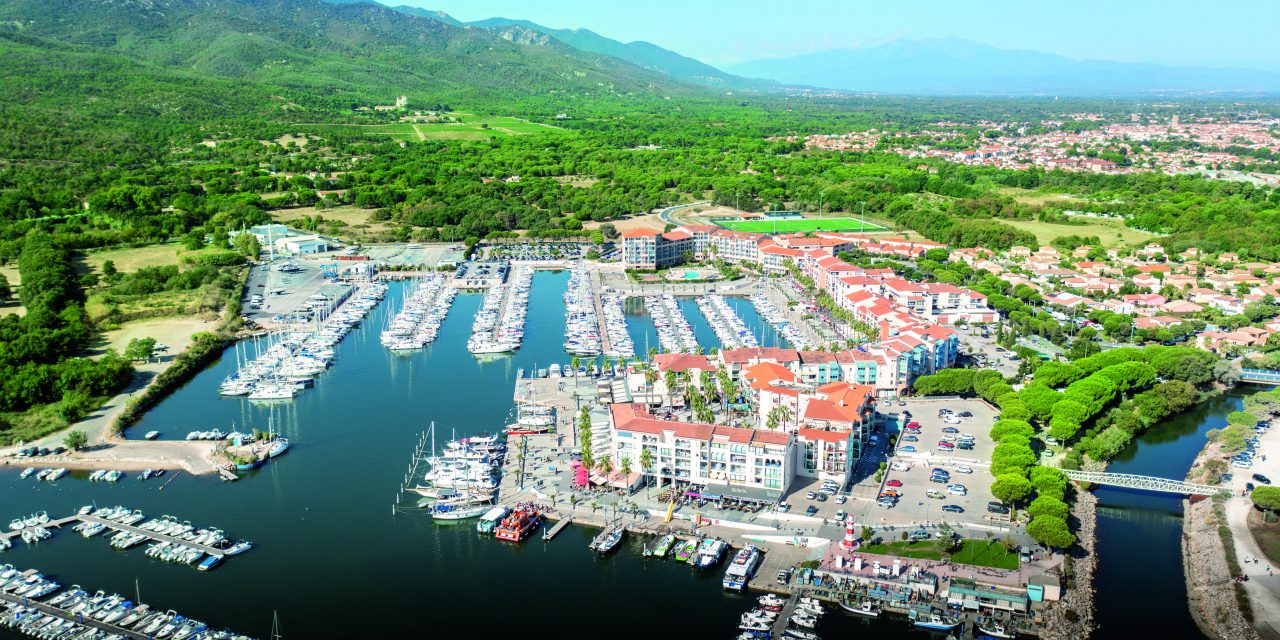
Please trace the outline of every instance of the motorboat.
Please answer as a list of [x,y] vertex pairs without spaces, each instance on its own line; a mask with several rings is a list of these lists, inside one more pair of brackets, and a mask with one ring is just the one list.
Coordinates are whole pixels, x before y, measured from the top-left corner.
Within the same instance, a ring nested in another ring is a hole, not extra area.
[[500,505],[491,508],[482,515],[480,520],[476,526],[478,532],[486,534],[493,533],[496,527],[509,512],[508,508]]
[[218,566],[225,556],[213,554],[206,557],[197,565],[197,570],[202,571],[208,571]]
[[753,576],[758,566],[762,556],[761,550],[753,545],[746,545],[736,553],[725,573],[722,583],[723,588],[736,591],[742,591],[746,589],[747,583]]
[[879,616],[881,612],[881,608],[870,600],[864,600],[857,604],[850,604],[842,601],[840,605],[843,610],[849,613],[861,616],[874,618]]
[[542,515],[536,507],[529,505],[522,505],[515,509],[501,521],[495,529],[495,537],[501,540],[519,542],[538,526],[540,525],[543,519]]
[[949,630],[955,628],[960,624],[961,620],[947,616],[935,613],[931,613],[926,615],[913,617],[913,625],[917,627],[935,630]]
[[148,432],[144,435],[144,439],[149,440],[155,440],[160,435],[160,431],[153,430]]
[[727,543],[721,540],[713,538],[706,538],[700,544],[694,565],[699,569],[709,569],[714,567],[720,563],[728,547]]
[[671,549],[676,541],[674,534],[667,533],[656,540],[652,547],[646,549],[647,555],[660,558],[664,557]]
[[675,559],[679,562],[691,562],[696,555],[698,549],[699,541],[697,538],[682,541],[677,544],[675,550]]

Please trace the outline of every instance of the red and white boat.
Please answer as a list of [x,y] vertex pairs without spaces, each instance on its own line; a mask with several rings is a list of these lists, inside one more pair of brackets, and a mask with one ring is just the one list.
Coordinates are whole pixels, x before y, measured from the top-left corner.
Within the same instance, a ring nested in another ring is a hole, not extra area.
[[543,519],[542,515],[536,507],[523,505],[518,507],[503,519],[495,529],[495,535],[498,539],[517,542],[521,540],[540,525]]

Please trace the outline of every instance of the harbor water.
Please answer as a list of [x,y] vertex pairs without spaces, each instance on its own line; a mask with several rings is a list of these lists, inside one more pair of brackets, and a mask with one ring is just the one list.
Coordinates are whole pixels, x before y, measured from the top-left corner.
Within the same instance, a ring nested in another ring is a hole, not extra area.
[[[546,544],[536,537],[516,546],[476,534],[473,520],[442,527],[420,513],[392,513],[414,444],[432,420],[442,437],[500,430],[511,417],[515,371],[565,362],[563,294],[568,272],[543,272],[535,276],[524,345],[516,355],[476,358],[465,347],[480,295],[460,295],[433,346],[400,355],[383,348],[377,336],[403,284],[393,284],[386,300],[338,346],[336,363],[311,389],[276,407],[217,396],[218,383],[236,367],[232,351],[157,407],[130,431],[131,438],[155,429],[165,438],[182,438],[192,430],[267,428],[269,416],[293,445],[288,453],[231,484],[182,474],[168,484],[127,478],[116,484],[91,483],[79,472],[52,484],[19,479],[17,469],[0,470],[1,505],[10,518],[42,510],[53,516],[70,514],[83,504],[122,505],[226,530],[229,537],[253,540],[255,548],[208,573],[145,558],[144,547],[115,552],[102,536],[86,540],[67,530],[32,548],[20,545],[0,556],[0,562],[40,570],[63,583],[133,595],[137,587],[144,602],[259,638],[268,638],[277,611],[283,638],[419,637],[441,631],[464,637],[497,635],[517,625],[532,636],[589,633],[612,636],[730,637],[752,599],[722,591],[719,570],[705,573],[668,561],[641,558],[634,538],[619,552],[601,559],[585,549],[595,532],[573,528]],[[1117,603],[1101,605],[1102,637],[1133,637],[1131,629],[1158,637],[1187,637],[1194,632],[1179,588],[1177,499],[1106,493],[1103,504],[1128,514],[1158,514],[1156,519],[1102,517],[1103,559],[1098,595]],[[1114,469],[1182,477],[1175,453],[1190,462],[1210,422],[1230,410],[1230,400],[1219,400],[1200,414],[1188,414],[1186,432],[1163,427],[1148,434]],[[817,630],[826,638],[872,633],[881,638],[933,637],[892,619],[869,621],[831,612]],[[639,351],[657,342],[642,308],[628,305],[628,320]],[[706,346],[718,345],[691,301],[684,310]],[[751,329],[770,335],[746,300],[733,304]],[[1116,606],[1148,602],[1153,614],[1139,616]]]

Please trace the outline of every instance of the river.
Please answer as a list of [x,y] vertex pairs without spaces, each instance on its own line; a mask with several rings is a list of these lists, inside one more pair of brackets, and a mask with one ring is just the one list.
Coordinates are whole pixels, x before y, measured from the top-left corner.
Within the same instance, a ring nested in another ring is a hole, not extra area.
[[[19,479],[14,469],[0,471],[4,511],[12,517],[44,509],[54,516],[71,513],[82,504],[126,505],[154,516],[168,514],[254,541],[257,547],[208,573],[145,558],[142,546],[126,552],[113,551],[103,537],[86,540],[68,530],[35,547],[15,546],[0,562],[38,569],[64,583],[129,594],[140,588],[142,601],[260,638],[268,638],[276,611],[284,638],[420,637],[445,632],[457,636],[583,634],[629,637],[657,634],[679,637],[730,637],[749,600],[721,590],[718,572],[703,574],[668,561],[642,559],[633,540],[613,557],[597,558],[585,548],[593,532],[572,528],[550,543],[530,539],[517,547],[477,535],[471,522],[441,527],[420,513],[392,514],[392,505],[418,435],[434,420],[440,433],[463,435],[500,429],[511,414],[513,382],[517,369],[569,362],[562,349],[564,272],[539,272],[534,281],[525,343],[517,355],[479,361],[464,348],[480,295],[460,295],[434,346],[408,355],[392,354],[379,344],[378,333],[403,284],[393,284],[386,301],[339,345],[336,365],[292,403],[276,406],[274,424],[294,443],[289,453],[232,484],[182,474],[170,483],[125,479],[115,485],[88,482],[80,473],[51,484]],[[1176,499],[1106,493],[1103,502],[1131,514],[1159,514],[1145,531],[1125,519],[1104,517],[1100,597],[1151,605],[1147,616],[1101,604],[1104,637],[1118,637],[1142,621],[1142,632],[1176,630],[1165,637],[1194,634],[1179,587]],[[217,385],[236,365],[231,352],[150,412],[129,434],[133,437],[153,429],[179,439],[191,430],[266,428],[269,410],[244,400],[218,398]],[[1200,436],[1162,444],[1178,427],[1150,432],[1116,468],[1180,477],[1199,446]],[[866,621],[832,613],[818,630],[827,638],[869,633],[886,638],[928,637],[895,620]],[[640,352],[654,329],[641,310],[629,305],[629,323]],[[748,302],[733,302],[750,327],[776,345]],[[685,311],[707,347],[718,345],[690,302]],[[1204,434],[1193,413],[1186,415],[1187,433]],[[1216,416],[1228,411],[1221,399],[1204,410]]]
[[[1094,492],[1099,500],[1097,524],[1098,567],[1095,573],[1097,640],[1143,637],[1170,638],[1203,638],[1189,613],[1181,557],[1182,497],[1103,486]],[[1182,480],[1206,442],[1206,431],[1225,426],[1228,413],[1239,410],[1247,391],[1238,391],[1214,398],[1192,410],[1163,421],[1138,438],[1115,458],[1107,471]]]

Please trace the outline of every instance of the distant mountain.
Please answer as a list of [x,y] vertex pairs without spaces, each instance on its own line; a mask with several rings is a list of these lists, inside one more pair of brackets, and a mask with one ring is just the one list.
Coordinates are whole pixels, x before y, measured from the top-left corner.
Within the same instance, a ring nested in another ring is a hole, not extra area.
[[1173,92],[1226,91],[1280,93],[1280,73],[1230,68],[1205,68],[1073,59],[1043,52],[1008,50],[961,39],[915,40],[904,39],[866,48],[832,50],[785,58],[761,59],[728,66],[727,70],[740,76],[766,78],[780,82],[858,91],[921,94],[1043,94],[1100,95],[1166,91]]
[[683,81],[718,88],[763,90],[777,88],[773,82],[738,77],[691,58],[644,41],[625,43],[606,37],[586,29],[552,29],[527,20],[497,17],[468,23],[473,26],[502,32],[515,26],[545,34],[578,50],[615,57],[646,69],[653,70]]
[[[54,77],[68,74],[67,68],[38,66],[39,49],[62,54],[109,56],[116,66],[109,73],[176,74],[235,79],[299,104],[324,105],[386,104],[402,93],[419,105],[470,99],[519,99],[530,96],[603,95],[635,94],[660,95],[697,93],[702,90],[615,58],[586,53],[552,40],[532,46],[497,37],[487,30],[450,26],[447,15],[408,16],[383,6],[364,2],[327,3],[319,0],[0,0],[0,60],[19,45],[35,73]],[[92,89],[69,87],[71,100]]]

